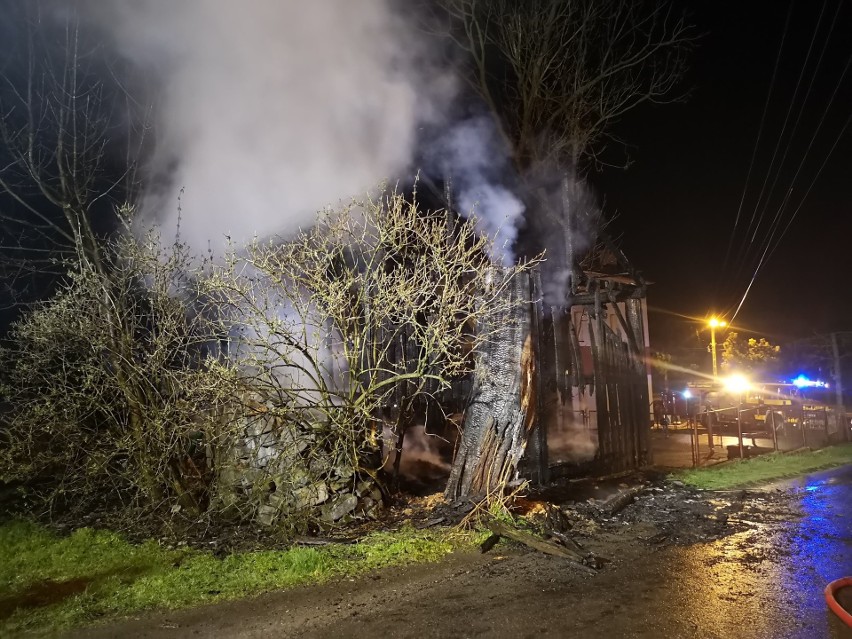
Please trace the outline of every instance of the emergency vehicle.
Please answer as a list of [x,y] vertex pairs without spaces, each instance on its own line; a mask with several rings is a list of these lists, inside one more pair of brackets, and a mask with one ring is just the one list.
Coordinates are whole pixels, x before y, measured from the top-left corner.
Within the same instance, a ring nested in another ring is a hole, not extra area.
[[[711,426],[721,432],[737,432],[739,428],[748,433],[764,433],[770,437],[773,428],[780,436],[791,436],[800,432],[803,425],[806,430],[820,430],[829,435],[838,431],[833,393],[825,383],[812,381],[802,376],[791,382],[751,382],[742,390],[734,392],[723,383],[704,382],[689,385],[690,394],[699,399],[695,411],[701,421],[709,421]],[[849,428],[848,414],[841,422],[842,427]]]

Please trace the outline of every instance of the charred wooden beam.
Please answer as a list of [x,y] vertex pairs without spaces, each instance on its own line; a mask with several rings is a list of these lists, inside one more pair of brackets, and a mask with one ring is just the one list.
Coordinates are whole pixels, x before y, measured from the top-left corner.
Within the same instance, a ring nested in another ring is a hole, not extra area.
[[[646,295],[646,291],[644,287],[636,286],[630,286],[613,290],[607,295],[607,301],[612,303],[623,302],[632,299],[643,299]],[[596,296],[596,292],[588,292],[569,296],[567,303],[568,307],[579,305],[590,306],[595,304]]]
[[525,419],[529,433],[527,446],[523,460],[523,474],[535,484],[542,485],[548,481],[548,464],[547,431],[543,418],[543,403],[544,387],[542,382],[544,333],[543,320],[543,306],[541,298],[541,289],[540,274],[537,270],[532,272],[530,280],[531,301],[530,306],[530,359],[531,375],[526,392],[528,404]]
[[489,549],[494,546],[501,536],[523,544],[538,551],[565,559],[584,572],[597,575],[597,571],[583,563],[583,556],[573,550],[549,541],[542,539],[531,533],[519,530],[497,520],[491,520],[485,524],[497,539],[490,543]]
[[638,358],[643,357],[642,352],[637,341],[637,337],[632,327],[628,324],[627,320],[618,303],[614,303],[611,307],[619,322],[625,335],[628,344],[632,350],[633,354]]

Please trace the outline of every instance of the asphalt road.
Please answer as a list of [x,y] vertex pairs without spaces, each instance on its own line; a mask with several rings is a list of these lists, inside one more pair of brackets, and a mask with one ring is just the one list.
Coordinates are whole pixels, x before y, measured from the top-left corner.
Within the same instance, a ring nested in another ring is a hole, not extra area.
[[[792,489],[800,516],[790,520],[758,524],[754,529],[710,543],[681,548],[666,556],[663,571],[677,587],[661,587],[661,598],[669,600],[674,606],[661,606],[656,598],[653,614],[660,614],[660,637],[762,638],[815,639],[852,636],[827,610],[823,593],[826,584],[835,579],[852,574],[852,465],[843,468],[811,475],[795,481],[778,484],[779,488]],[[677,619],[692,626],[695,634],[677,628]],[[640,636],[625,631],[624,637]]]
[[845,576],[852,576],[852,465],[839,469],[813,475],[789,484],[796,490],[803,516],[800,521],[785,525],[777,535],[778,543],[788,544],[790,555],[771,570],[770,575],[778,586],[768,594],[777,593],[774,604],[783,610],[784,617],[796,619],[789,633],[775,635],[807,639],[825,636],[852,637],[852,632],[845,629],[832,635],[825,632],[825,606],[822,590],[829,581]]

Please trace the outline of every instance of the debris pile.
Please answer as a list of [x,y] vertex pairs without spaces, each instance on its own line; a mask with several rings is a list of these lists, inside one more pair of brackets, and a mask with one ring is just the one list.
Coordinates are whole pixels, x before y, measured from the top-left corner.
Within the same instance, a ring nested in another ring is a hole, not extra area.
[[576,534],[591,536],[602,531],[641,530],[640,539],[651,544],[668,544],[683,545],[716,540],[740,531],[779,521],[788,521],[796,515],[788,503],[787,494],[780,491],[751,491],[743,490],[721,493],[693,489],[678,481],[649,483],[622,489],[604,500],[591,499],[561,505],[562,510],[572,523],[572,529]]
[[513,527],[502,521],[487,521],[486,525],[493,534],[482,546],[483,553],[489,550],[502,538],[512,539],[540,552],[562,557],[587,572],[593,572],[610,561],[602,555],[611,554],[626,537],[646,545],[685,545],[708,542],[746,531],[753,534],[770,525],[793,520],[797,517],[797,511],[792,505],[789,494],[782,491],[750,491],[712,492],[693,489],[677,481],[644,481],[633,485],[622,484],[600,496],[558,503],[520,499],[517,506],[523,517],[519,526]]

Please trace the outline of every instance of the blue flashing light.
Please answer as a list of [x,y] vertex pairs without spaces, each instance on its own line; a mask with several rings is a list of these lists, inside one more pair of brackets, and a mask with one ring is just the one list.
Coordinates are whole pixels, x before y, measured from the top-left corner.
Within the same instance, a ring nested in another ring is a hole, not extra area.
[[798,388],[814,387],[827,388],[829,387],[828,383],[818,380],[811,380],[806,376],[801,374],[791,381]]
[[691,390],[687,389],[683,391],[682,395],[684,399],[690,399],[692,396]]

